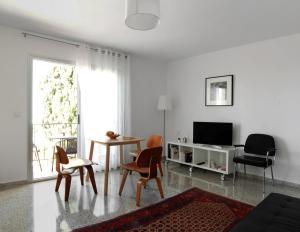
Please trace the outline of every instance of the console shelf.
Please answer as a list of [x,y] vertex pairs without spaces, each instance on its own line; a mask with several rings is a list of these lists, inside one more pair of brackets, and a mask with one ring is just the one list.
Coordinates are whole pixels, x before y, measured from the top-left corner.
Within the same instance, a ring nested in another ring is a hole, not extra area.
[[223,147],[197,144],[188,143],[168,142],[167,145],[167,152],[166,156],[168,161],[170,161],[190,166],[190,172],[192,172],[192,168],[194,167],[216,172],[221,174],[221,178],[224,179],[225,175],[233,173],[233,164],[234,148],[230,146],[221,146]]

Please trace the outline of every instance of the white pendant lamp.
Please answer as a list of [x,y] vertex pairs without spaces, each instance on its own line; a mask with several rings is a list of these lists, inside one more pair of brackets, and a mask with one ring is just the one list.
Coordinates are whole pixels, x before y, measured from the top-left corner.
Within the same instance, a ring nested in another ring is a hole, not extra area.
[[130,28],[136,30],[150,30],[154,28],[159,24],[160,16],[160,6],[159,1],[161,0],[126,0],[126,13],[125,24]]

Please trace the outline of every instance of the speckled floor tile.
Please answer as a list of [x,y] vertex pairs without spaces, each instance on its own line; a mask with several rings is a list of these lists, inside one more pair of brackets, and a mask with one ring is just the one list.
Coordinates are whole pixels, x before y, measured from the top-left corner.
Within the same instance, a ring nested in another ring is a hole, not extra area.
[[[74,177],[72,182],[69,203],[64,202],[64,183],[63,181],[58,194],[54,192],[55,184],[55,180],[4,188],[0,189],[0,232],[16,232],[31,231],[38,232],[69,231],[78,227],[103,221],[134,210],[138,209],[135,204],[135,187],[138,179],[138,175],[129,175],[122,196],[117,195],[121,178],[119,171],[110,171],[108,196],[104,197],[103,190],[103,185],[104,177],[103,173],[96,173],[96,181],[99,194],[95,195],[90,184],[86,184],[82,187],[78,176]],[[263,199],[262,186],[262,181],[256,179],[239,176],[234,187],[232,183],[232,178],[228,178],[224,181],[220,181],[220,175],[211,172],[194,169],[193,173],[190,177],[187,167],[170,164],[165,170],[165,174],[162,180],[166,198],[179,193],[194,186],[202,189],[208,191],[254,205],[258,204]],[[150,182],[148,187],[142,191],[141,206],[145,206],[161,201],[159,193],[154,182]],[[277,192],[293,196],[300,197],[300,188],[280,185],[273,186],[267,181],[266,192],[265,197],[271,192]]]

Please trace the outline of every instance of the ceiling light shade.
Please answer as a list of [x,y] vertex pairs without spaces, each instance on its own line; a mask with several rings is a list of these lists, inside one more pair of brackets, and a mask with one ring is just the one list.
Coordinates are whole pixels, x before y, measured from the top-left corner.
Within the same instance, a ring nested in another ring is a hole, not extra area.
[[159,24],[160,16],[160,8],[159,1],[161,0],[126,0],[126,13],[125,24],[130,28],[137,30],[150,30],[154,28]]

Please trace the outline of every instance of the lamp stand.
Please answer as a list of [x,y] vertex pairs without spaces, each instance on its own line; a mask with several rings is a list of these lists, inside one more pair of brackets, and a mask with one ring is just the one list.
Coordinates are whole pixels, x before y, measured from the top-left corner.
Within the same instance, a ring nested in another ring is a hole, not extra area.
[[164,162],[166,158],[165,149],[165,143],[166,145],[165,136],[165,111],[167,110],[163,110],[163,160]]

